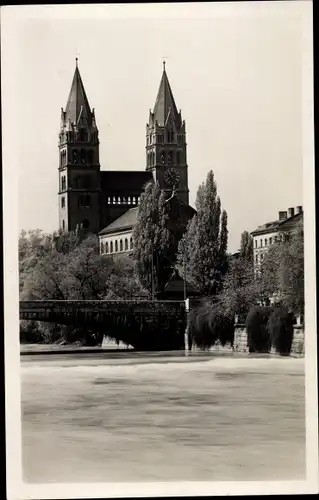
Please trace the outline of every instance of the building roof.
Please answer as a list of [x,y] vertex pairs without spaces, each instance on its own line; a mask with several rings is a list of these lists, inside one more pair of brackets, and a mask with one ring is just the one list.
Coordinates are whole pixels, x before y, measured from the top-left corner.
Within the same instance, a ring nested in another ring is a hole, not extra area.
[[113,233],[115,232],[133,229],[137,221],[138,207],[134,207],[128,210],[114,221],[107,226],[101,231],[99,233],[100,236]]
[[127,189],[129,191],[133,193],[135,191],[141,192],[142,189],[146,183],[153,180],[152,171],[126,171],[101,171],[100,174],[101,185],[102,191],[106,192],[111,191],[118,192],[122,192]]
[[271,232],[285,231],[289,231],[295,228],[299,221],[303,219],[303,211],[292,216],[282,220],[278,220],[266,223],[263,225],[257,227],[257,229],[250,233],[254,236],[263,234],[267,234]]
[[[175,269],[165,286],[164,291],[164,293],[183,293],[184,289],[184,280],[180,275],[177,269]],[[196,289],[189,281],[185,280],[186,286],[186,291],[187,295],[192,294],[197,294],[197,290]]]
[[256,235],[261,234],[272,232],[276,232],[281,221],[279,220],[275,220],[277,221],[273,221],[269,222],[257,227],[254,231],[251,232],[252,235]]
[[171,88],[165,68],[165,62],[164,65],[163,72],[159,88],[155,104],[152,115],[153,122],[157,121],[159,126],[165,126],[166,122],[170,114],[178,128],[182,125],[181,114],[177,109]]
[[81,77],[77,62],[72,83],[70,91],[65,110],[65,118],[67,122],[69,119],[72,124],[77,124],[81,117],[89,125],[91,125],[93,117]]

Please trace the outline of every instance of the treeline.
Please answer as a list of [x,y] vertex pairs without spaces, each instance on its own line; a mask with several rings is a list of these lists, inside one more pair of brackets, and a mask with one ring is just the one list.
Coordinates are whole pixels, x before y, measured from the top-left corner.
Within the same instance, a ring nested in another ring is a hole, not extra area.
[[[136,297],[149,297],[149,293],[141,286],[133,261],[125,256],[117,256],[114,260],[111,256],[100,255],[98,237],[90,235],[86,238],[79,234],[58,232],[47,234],[40,230],[21,232],[19,243],[20,300],[43,300],[47,299],[58,300],[91,300],[130,299]],[[70,327],[42,322],[30,321],[20,321],[21,342],[53,342],[59,340],[70,342],[78,340],[86,344],[95,344],[94,332],[81,331]]]

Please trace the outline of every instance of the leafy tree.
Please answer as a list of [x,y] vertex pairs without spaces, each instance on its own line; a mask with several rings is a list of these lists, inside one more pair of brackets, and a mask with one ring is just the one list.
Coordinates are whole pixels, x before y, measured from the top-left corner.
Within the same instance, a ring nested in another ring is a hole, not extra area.
[[167,227],[168,224],[169,214],[164,192],[160,188],[159,184],[148,183],[141,196],[136,226],[135,226],[133,234],[134,245],[133,256],[137,264],[137,268],[140,279],[144,287],[151,292],[160,293],[167,282],[176,259],[176,249],[177,245],[175,236]]
[[253,238],[248,231],[245,230],[242,234],[241,236],[240,255],[243,258],[248,260],[249,262],[253,263]]
[[206,182],[200,185],[197,192],[196,207],[197,213],[191,220],[188,225],[187,230],[179,246],[179,263],[187,262],[186,278],[194,284],[203,295],[210,295],[214,294],[219,290],[223,273],[225,269],[226,255],[228,235],[227,226],[227,215],[226,211],[221,212],[221,204],[219,196],[217,194],[217,185],[212,171],[210,171],[207,176]]
[[287,234],[277,243],[271,246],[265,255],[261,268],[260,281],[265,294],[268,293],[268,296],[273,297],[275,301],[281,304],[295,314],[303,314],[304,308],[304,243],[303,228],[302,223],[291,234]]
[[292,315],[286,308],[280,307],[276,307],[270,316],[268,322],[268,328],[270,333],[271,343],[275,348],[277,353],[284,355],[289,355],[291,350],[292,343],[293,337],[293,319]]
[[197,346],[203,349],[206,349],[212,346],[218,341],[224,346],[229,343],[233,346],[234,334],[234,318],[232,315],[228,315],[219,304],[211,301],[206,301],[197,308],[190,311],[188,326],[191,339]]
[[267,308],[258,306],[252,308],[249,312],[246,319],[246,324],[247,334],[248,340],[249,352],[253,352],[268,353],[270,350],[271,344],[269,332],[268,327],[268,320],[271,313],[272,312],[270,308]]

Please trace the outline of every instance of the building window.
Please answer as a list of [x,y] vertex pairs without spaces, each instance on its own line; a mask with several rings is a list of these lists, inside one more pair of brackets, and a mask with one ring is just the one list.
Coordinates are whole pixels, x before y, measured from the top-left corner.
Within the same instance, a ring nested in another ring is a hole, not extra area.
[[130,250],[134,249],[133,248],[133,239],[131,236],[130,241]]
[[274,238],[275,243],[276,242],[278,241],[278,237],[276,235]]
[[272,237],[270,237],[269,240],[269,245],[273,244],[272,243]]
[[256,258],[255,259],[257,265],[258,263],[258,254],[256,254]]
[[88,229],[90,225],[90,223],[88,219],[84,219],[82,222],[82,225],[83,229]]
[[122,253],[123,249],[123,242],[121,238],[120,243],[120,250]]
[[257,248],[257,244],[258,244],[257,240],[255,240],[255,248]]
[[109,253],[109,249],[108,242],[106,242],[105,245],[105,253],[108,254]]
[[157,134],[157,142],[160,143],[164,143],[164,136],[163,134],[159,134],[158,136]]
[[111,240],[110,245],[110,253],[113,253],[113,243]]
[[116,239],[115,244],[115,252],[118,252],[118,242]]
[[62,229],[65,230],[65,220],[63,220],[62,223]]
[[125,251],[128,250],[128,241],[126,237],[125,240]]
[[76,164],[78,159],[78,155],[76,150],[73,150],[72,153],[72,160],[73,164]]
[[267,239],[267,238],[265,238],[265,246],[267,246],[267,242],[268,244]]
[[261,262],[262,261],[263,261],[264,256],[262,252],[260,255]]
[[181,162],[181,155],[180,151],[177,151],[176,156],[176,162],[178,166]]
[[101,242],[100,249],[100,253],[103,254],[104,254],[104,244],[105,243]]
[[263,247],[263,241],[261,238],[260,243],[260,247]]
[[62,197],[61,200],[61,208],[65,208],[65,197]]
[[171,150],[168,154],[168,165],[171,165],[173,162],[173,153]]
[[61,190],[64,191],[66,190],[66,177],[64,176],[62,176],[61,183]]

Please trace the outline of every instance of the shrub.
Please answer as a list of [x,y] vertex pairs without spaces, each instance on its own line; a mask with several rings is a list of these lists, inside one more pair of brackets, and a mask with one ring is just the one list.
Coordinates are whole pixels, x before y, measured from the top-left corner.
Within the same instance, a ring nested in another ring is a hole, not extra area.
[[255,307],[251,308],[247,316],[246,321],[246,325],[248,341],[249,352],[269,353],[271,345],[269,332],[268,329],[268,320],[271,312],[271,308],[262,307],[258,306],[259,307]]
[[293,317],[286,308],[276,308],[269,317],[268,326],[272,346],[275,348],[276,352],[282,355],[289,355],[291,350],[292,343],[293,337]]
[[206,303],[199,307],[190,311],[188,321],[189,334],[192,340],[199,348],[206,349],[211,347],[219,340],[223,346],[229,342],[233,346],[234,334],[234,318],[231,316],[225,315],[220,309],[219,305]]

